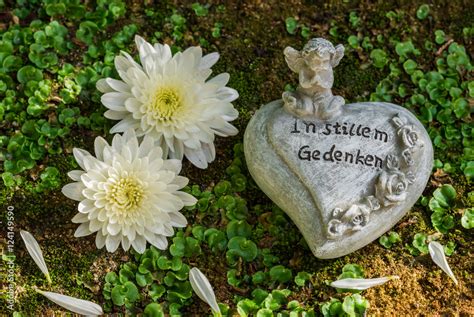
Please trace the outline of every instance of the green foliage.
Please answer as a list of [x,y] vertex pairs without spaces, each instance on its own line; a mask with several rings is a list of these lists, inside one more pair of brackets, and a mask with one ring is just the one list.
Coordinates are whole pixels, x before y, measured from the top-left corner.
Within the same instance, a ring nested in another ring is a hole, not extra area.
[[[0,171],[10,186],[14,186],[12,180],[19,186],[38,192],[60,187],[60,179],[53,167],[43,164],[63,152],[63,148],[71,147],[67,138],[72,130],[87,129],[102,131],[107,130],[107,121],[102,115],[98,93],[94,83],[101,77],[111,75],[114,57],[130,43],[138,27],[131,25],[123,25],[116,34],[108,32],[107,27],[125,15],[125,3],[121,1],[101,1],[87,6],[75,0],[52,1],[43,0],[40,5],[26,5],[14,11],[21,20],[30,14],[35,20],[28,19],[19,24],[12,23],[2,32],[0,42],[0,64],[2,71],[0,78],[0,121],[2,121],[2,142],[0,142],[0,156],[2,163]],[[76,55],[71,53],[80,51],[83,44],[88,45],[86,52]],[[39,177],[29,177],[28,171],[33,169]],[[70,61],[79,66],[75,66],[63,60],[71,56]],[[98,42],[106,33],[109,38]],[[41,20],[46,15],[50,17]],[[83,60],[77,59],[83,56]]]
[[[343,268],[341,273],[338,277],[338,279],[353,278],[364,278],[364,271],[362,267],[356,264],[346,264]],[[355,293],[360,293],[361,291],[349,289],[339,289],[338,287],[337,292],[340,293],[348,292]]]
[[214,25],[214,26],[211,31],[212,31],[212,36],[215,38],[219,38],[221,35],[221,30],[223,26],[223,24],[219,22],[216,22]]
[[429,14],[430,10],[429,5],[427,4],[423,4],[417,9],[416,14],[417,18],[421,20],[423,20],[427,18]]
[[202,5],[196,2],[197,3],[193,3],[191,7],[194,11],[196,15],[196,16],[200,17],[204,17],[208,15],[209,12],[207,4],[206,6],[204,6]]
[[234,237],[239,236],[247,238],[251,236],[252,230],[252,226],[249,224],[244,220],[232,220],[227,226],[227,235],[228,239],[232,239]]
[[294,279],[296,285],[301,286],[301,287],[305,285],[307,281],[311,280],[312,274],[302,271],[300,272],[298,272]]
[[183,257],[190,257],[195,256],[201,253],[201,249],[198,240],[192,237],[185,237],[182,232],[178,232],[173,239],[173,243],[170,247],[170,252],[172,256]]
[[454,217],[447,212],[454,207],[455,200],[456,196],[456,192],[453,186],[448,184],[445,184],[435,190],[432,197],[429,202],[429,207],[433,212],[431,218],[433,225],[439,232],[443,233],[447,233],[448,230],[454,227]]
[[343,267],[342,272],[342,273],[343,274],[339,275],[338,279],[351,278],[363,278],[364,276],[364,271],[362,267],[356,264],[347,264]]
[[170,256],[162,253],[152,246],[146,250],[143,254],[134,253],[134,260],[121,265],[118,274],[114,272],[110,272],[106,275],[103,293],[106,303],[104,310],[110,312],[114,306],[124,306],[128,313],[136,314],[139,310],[142,301],[146,301],[150,299],[154,302],[161,300],[166,299],[166,305],[153,305],[150,303],[144,306],[145,308],[143,312],[146,316],[162,316],[167,308],[169,312],[178,310],[192,297],[192,291],[191,286],[188,280],[189,266],[183,262],[183,257],[179,256]]
[[292,35],[296,34],[296,29],[297,31],[298,24],[295,18],[291,17],[289,17],[285,19],[285,24],[287,32]]
[[474,208],[469,208],[465,210],[461,219],[461,223],[463,227],[467,229],[471,229],[474,228]]
[[446,245],[445,244],[443,248],[446,256],[451,256],[454,252],[455,251],[456,245],[453,241],[449,241]]
[[292,292],[286,289],[278,290],[274,290],[270,293],[261,289],[255,289],[252,293],[252,299],[241,299],[237,304],[237,312],[241,317],[254,316],[267,316],[271,317],[276,315],[279,316],[299,316],[312,317],[316,316],[314,310],[311,308],[306,308],[296,300],[290,301],[288,299]]
[[348,37],[347,41],[350,47],[351,47],[355,49],[359,48],[359,38],[357,36],[353,35],[352,35]]
[[157,303],[151,303],[147,305],[144,310],[144,316],[147,317],[164,317],[165,315],[163,309],[161,305]]
[[357,14],[357,12],[353,11],[349,13],[349,21],[352,27],[355,28],[359,26],[361,22],[361,20]]
[[269,273],[271,280],[281,283],[285,283],[291,280],[292,278],[292,271],[282,265],[278,265],[273,267],[272,267],[269,272]]
[[413,255],[423,254],[427,254],[428,252],[427,235],[423,233],[416,233],[414,237],[412,244],[415,249],[411,251]]
[[305,39],[309,39],[311,34],[311,28],[307,26],[298,22],[294,17],[289,17],[285,19],[285,23],[286,31],[291,35],[293,35],[297,34],[298,29],[300,29],[300,33],[303,38]]
[[227,261],[230,266],[235,266],[240,258],[247,262],[253,261],[257,256],[257,248],[256,244],[252,241],[245,238],[245,237],[236,236],[229,240],[228,245],[228,250],[226,253],[226,257]]
[[388,249],[390,249],[393,245],[402,241],[398,233],[393,231],[392,231],[387,234],[384,235],[379,238],[379,243],[383,246]]
[[370,57],[373,61],[374,66],[378,68],[384,68],[385,66],[388,62],[388,57],[386,53],[381,49],[375,49],[371,51],[370,56]]
[[435,41],[436,43],[441,45],[442,44],[445,42],[446,42],[446,38],[445,33],[441,30],[436,30],[435,33]]
[[365,316],[365,312],[370,306],[368,301],[364,298],[358,294],[353,294],[353,295],[345,297],[343,302],[337,299],[333,298],[329,301],[321,305],[321,310],[322,314],[326,317],[341,316],[349,316],[353,317],[358,316]]

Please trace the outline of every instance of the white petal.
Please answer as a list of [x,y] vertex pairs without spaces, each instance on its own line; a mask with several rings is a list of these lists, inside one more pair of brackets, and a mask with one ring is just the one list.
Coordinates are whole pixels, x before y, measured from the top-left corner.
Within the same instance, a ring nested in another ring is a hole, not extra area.
[[124,236],[122,238],[122,243],[121,241],[122,247],[125,250],[123,251],[128,251],[131,245],[130,240],[129,241],[128,237]]
[[126,110],[125,107],[125,102],[128,98],[132,97],[128,94],[117,92],[109,92],[101,96],[101,101],[103,105],[112,110],[118,111],[122,111]]
[[222,73],[214,77],[205,83],[215,85],[219,87],[224,87],[228,82],[230,78],[230,75],[227,73]]
[[214,122],[218,124],[212,126],[213,131],[217,134],[217,135],[226,137],[227,136],[232,136],[237,134],[239,132],[238,131],[234,126],[229,123],[222,120],[222,121],[217,123],[217,122],[218,121]]
[[183,192],[176,192],[175,195],[176,195],[181,199],[185,206],[192,206],[196,204],[197,203],[197,199],[191,195],[187,193]]
[[161,250],[166,250],[167,246],[168,246],[168,242],[166,238],[166,237],[163,236],[158,234],[152,234],[152,237],[150,237],[147,239],[149,243]]
[[114,120],[120,120],[126,117],[129,113],[128,111],[122,111],[108,110],[104,112],[104,116],[109,119]]
[[203,273],[199,269],[194,267],[189,272],[189,280],[194,291],[198,297],[210,306],[212,311],[217,314],[221,315],[220,309],[217,303],[215,295],[212,287],[209,281]]
[[102,161],[103,159],[103,154],[104,148],[109,146],[107,142],[104,138],[100,137],[96,137],[95,141],[94,142],[94,149],[97,159]]
[[42,251],[38,243],[31,233],[28,232],[21,229],[20,234],[25,244],[27,250],[30,255],[34,261],[46,277],[49,284],[52,283],[50,275],[44,259]]
[[121,236],[119,235],[115,236],[107,235],[106,240],[106,248],[108,252],[112,252],[111,253],[116,251],[121,241]]
[[78,182],[76,181],[80,181],[80,178],[83,173],[84,175],[84,171],[80,170],[73,170],[67,173],[69,174],[67,174],[72,180]]
[[76,182],[74,183],[66,184],[62,189],[62,193],[67,197],[74,200],[79,201],[83,200],[84,196],[82,195],[82,191],[85,187],[81,184],[83,183]]
[[229,102],[231,102],[235,100],[239,97],[239,95],[237,91],[231,88],[227,87],[223,87],[218,89],[216,97],[218,98],[222,101]]
[[115,236],[116,235],[121,231],[121,225],[120,225],[117,223],[109,223],[107,227],[107,230],[110,234]]
[[437,265],[454,281],[457,286],[458,282],[451,269],[446,259],[444,252],[443,246],[439,243],[435,241],[431,241],[428,246],[431,258],[432,258],[433,262]]
[[143,157],[147,156],[152,150],[154,147],[154,139],[149,136],[145,136],[142,141],[139,147],[138,153],[138,157],[142,158]]
[[81,213],[77,213],[72,219],[71,221],[74,223],[83,223],[88,221],[88,215],[86,214]]
[[145,251],[146,247],[146,241],[144,237],[140,235],[137,235],[133,241],[131,241],[132,246],[135,250],[136,251],[141,254]]
[[135,129],[139,127],[139,121],[135,120],[131,117],[129,117],[131,116],[127,117],[122,120],[113,127],[111,128],[110,133],[113,133],[124,132],[130,128],[131,128]]
[[101,307],[95,303],[88,301],[56,293],[51,292],[43,291],[36,289],[36,291],[46,297],[50,300],[68,310],[75,313],[88,316],[98,316],[103,314],[103,311]]
[[83,161],[85,157],[90,156],[90,153],[84,150],[78,148],[74,148],[73,150],[73,154],[76,160],[76,161],[83,170],[85,170],[85,165],[84,167]]
[[189,183],[189,179],[183,176],[176,176],[173,181],[173,185],[174,184],[178,186],[178,189],[180,189],[184,187]]
[[201,61],[199,65],[199,69],[203,69],[210,68],[217,62],[219,58],[219,54],[217,52],[213,52],[202,57]]
[[100,79],[99,79],[96,84],[96,88],[101,92],[103,93],[112,92],[115,90],[108,84],[106,79],[104,78]]
[[346,278],[332,282],[331,285],[333,287],[343,289],[364,290],[372,287],[381,285],[393,279],[398,279],[400,276],[390,276],[386,277],[368,279]]
[[178,174],[181,170],[182,166],[182,162],[180,160],[174,159],[163,160],[163,169],[166,170],[174,172],[176,174]]
[[122,81],[110,78],[106,78],[105,80],[108,85],[114,90],[120,92],[126,93],[130,93],[130,88],[127,84]]
[[188,148],[185,148],[185,149],[184,153],[186,157],[191,163],[197,167],[202,169],[206,169],[208,167],[208,163],[206,159],[206,156],[202,150],[203,149],[198,149],[196,150]]
[[170,215],[171,223],[174,227],[186,227],[187,223],[187,219],[179,212],[172,212],[168,214]]
[[160,60],[161,64],[163,64],[169,61],[172,57],[172,53],[170,47],[166,44],[162,45],[158,43],[154,45],[155,50],[157,53]]
[[95,239],[96,245],[96,247],[99,249],[103,248],[105,246],[106,238],[105,236],[100,233],[102,232],[98,232],[96,236],[96,241]]
[[137,35],[135,35],[135,42],[137,47],[139,51],[140,57],[142,61],[148,55],[155,53],[155,50],[151,44],[144,40],[141,36]]
[[92,233],[89,229],[89,223],[82,223],[76,230],[74,234],[74,237],[81,237],[89,235]]
[[203,144],[202,145],[202,149],[205,155],[207,162],[211,162],[214,161],[216,153],[215,150],[214,144],[212,143],[205,143]]

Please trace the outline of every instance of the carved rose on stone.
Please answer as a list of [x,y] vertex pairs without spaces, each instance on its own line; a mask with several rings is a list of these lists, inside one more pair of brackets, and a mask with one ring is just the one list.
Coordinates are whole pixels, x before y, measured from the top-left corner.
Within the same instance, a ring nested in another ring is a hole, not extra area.
[[345,234],[343,233],[349,230],[352,231],[358,231],[368,224],[371,208],[367,205],[362,203],[360,204],[354,204],[350,206],[350,208],[344,211],[340,208],[335,208],[333,211],[333,217],[338,218],[340,217],[340,219],[331,219],[328,224],[328,233],[330,238],[335,238]]
[[415,126],[407,123],[407,118],[397,115],[391,119],[392,121],[398,129],[397,133],[402,139],[404,145],[408,148],[412,149],[418,146],[423,146],[423,142],[421,141],[417,132]]
[[407,195],[408,181],[404,173],[395,169],[387,171],[382,171],[378,178],[376,185],[376,196],[380,202],[383,206],[387,206],[401,203],[406,199]]
[[419,139],[417,132],[415,131],[415,127],[412,125],[403,125],[398,131],[398,136],[399,134],[402,138],[404,145],[408,147],[408,148],[412,148],[418,145]]
[[338,219],[331,219],[328,223],[328,233],[330,238],[335,238],[341,236],[346,230],[346,224],[342,223],[343,222]]

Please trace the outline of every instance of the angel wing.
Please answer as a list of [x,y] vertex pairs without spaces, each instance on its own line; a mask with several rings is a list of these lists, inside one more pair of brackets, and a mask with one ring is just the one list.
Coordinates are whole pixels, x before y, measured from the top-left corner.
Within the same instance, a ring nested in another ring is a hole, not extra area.
[[335,47],[335,52],[333,56],[331,58],[331,65],[332,67],[336,67],[337,66],[344,55],[344,46],[341,44],[340,44]]
[[293,72],[297,73],[301,72],[300,71],[304,65],[304,60],[301,55],[301,52],[291,47],[286,47],[284,51],[285,59],[286,62],[289,67]]

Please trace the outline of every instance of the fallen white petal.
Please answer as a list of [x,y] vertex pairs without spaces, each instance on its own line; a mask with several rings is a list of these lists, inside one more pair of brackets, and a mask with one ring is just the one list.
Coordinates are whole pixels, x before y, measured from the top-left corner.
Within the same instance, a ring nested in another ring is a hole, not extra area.
[[451,269],[446,259],[443,247],[441,244],[435,241],[431,241],[428,246],[431,258],[432,258],[433,262],[437,265],[454,281],[457,286],[458,282]]
[[30,255],[34,261],[46,277],[49,284],[52,283],[50,275],[44,259],[42,251],[38,243],[34,237],[27,231],[21,230],[20,234],[25,244],[27,250]]
[[400,276],[390,276],[386,277],[376,278],[370,279],[366,279],[348,278],[335,281],[330,284],[333,287],[342,289],[363,290],[367,289],[372,287],[381,285],[393,279],[398,279]]
[[98,304],[88,301],[68,296],[56,293],[51,292],[43,291],[36,289],[36,291],[55,303],[72,312],[83,315],[90,316],[98,316],[103,314],[103,310]]
[[215,295],[212,287],[210,283],[204,274],[197,268],[192,268],[189,273],[189,280],[194,291],[198,296],[201,299],[209,305],[214,313],[221,314],[220,309],[217,303]]

